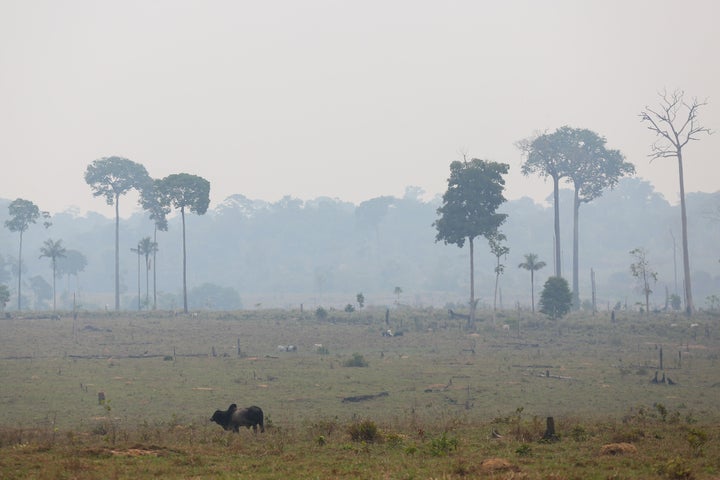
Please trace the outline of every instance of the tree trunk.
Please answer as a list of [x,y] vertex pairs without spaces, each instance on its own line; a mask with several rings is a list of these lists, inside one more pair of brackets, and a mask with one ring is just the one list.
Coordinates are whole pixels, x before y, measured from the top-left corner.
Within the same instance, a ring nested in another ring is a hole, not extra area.
[[[153,303],[153,309],[154,311],[157,307],[156,281],[156,277],[157,265],[156,258],[157,248],[154,248],[153,253],[153,294],[154,298]],[[157,247],[157,225],[155,225],[154,232],[154,242]]]
[[647,276],[646,266],[643,266],[643,273],[642,271],[644,286],[644,292],[646,301],[645,305],[646,311],[646,315],[649,315],[649,299],[650,289],[648,281]]
[[146,293],[145,308],[149,310],[149,272],[151,267],[149,259],[149,255],[150,254],[146,253],[145,263],[146,271]]
[[576,184],[574,193],[573,216],[573,264],[572,293],[572,303],[574,309],[579,309],[580,305],[579,296],[579,209],[581,203],[579,197],[579,189]]
[[53,312],[57,311],[56,310],[56,262],[54,256],[52,259],[52,264],[53,286]]
[[[494,297],[493,310],[496,311],[497,309],[497,304],[498,290],[500,274],[499,271],[496,271],[495,285],[494,290]],[[496,268],[499,268],[500,263],[499,260],[499,256],[498,258]],[[494,321],[494,315],[493,317],[493,323]]]
[[183,290],[184,312],[188,313],[187,293],[186,270],[186,245],[185,226],[185,222],[184,207],[181,207],[182,227],[183,253]]
[[119,277],[119,194],[115,194],[115,211],[116,215],[115,222],[115,309],[116,311],[120,309],[120,300]]
[[20,240],[18,260],[18,312],[22,311],[21,310],[21,288],[22,282],[21,284],[22,270],[22,250],[23,232],[21,229],[20,234]]
[[468,321],[468,328],[474,328],[475,316],[475,307],[474,284],[474,245],[473,238],[471,237],[469,238],[470,260],[470,313]]
[[549,441],[555,441],[559,440],[556,434],[555,430],[554,417],[546,417],[546,430],[544,436],[543,434],[543,439]]
[[555,247],[555,277],[562,277],[561,266],[561,254],[560,231],[559,196],[559,178],[557,175],[553,177],[553,184],[554,190],[553,194],[554,212],[554,225]]
[[137,255],[137,278],[138,310],[139,312],[141,309],[141,262],[140,245],[138,242]]
[[593,269],[591,267],[591,277],[592,309],[592,314],[595,315],[597,311],[596,296],[596,290],[595,273]]
[[682,153],[679,148],[677,152],[679,175],[680,193],[681,215],[682,239],[683,256],[684,278],[684,289],[686,305],[686,313],[690,315],[694,312],[694,308],[692,296],[689,259],[686,206],[685,199]]
[[531,297],[532,309],[532,313],[535,314],[534,301],[534,269],[532,268],[530,269],[531,275]]

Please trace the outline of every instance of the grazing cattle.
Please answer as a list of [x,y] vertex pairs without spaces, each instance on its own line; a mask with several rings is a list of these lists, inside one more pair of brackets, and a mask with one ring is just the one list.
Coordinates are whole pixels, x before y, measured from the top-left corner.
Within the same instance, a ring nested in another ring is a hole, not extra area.
[[220,425],[226,430],[232,430],[237,433],[240,427],[252,428],[255,433],[259,424],[261,432],[264,432],[264,418],[262,408],[255,406],[251,406],[247,408],[238,409],[236,404],[231,404],[228,409],[224,411],[217,409],[210,420]]

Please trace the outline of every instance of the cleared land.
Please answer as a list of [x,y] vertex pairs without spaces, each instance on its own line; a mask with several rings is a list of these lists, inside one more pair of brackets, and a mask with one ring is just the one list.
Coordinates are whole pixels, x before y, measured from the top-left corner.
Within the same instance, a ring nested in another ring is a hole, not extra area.
[[[681,315],[618,315],[614,324],[608,315],[573,316],[557,323],[517,312],[500,314],[493,325],[490,314],[471,333],[464,329],[464,320],[450,319],[444,310],[393,310],[386,325],[384,309],[349,313],[333,311],[322,321],[309,312],[271,311],[224,313],[201,312],[195,315],[92,313],[52,318],[18,318],[0,320],[0,476],[26,478],[189,478],[210,475],[220,478],[455,478],[490,474],[504,478],[662,478],[716,478],[720,473],[718,420],[720,416],[720,320],[712,316],[687,318]],[[225,409],[231,403],[262,406],[270,427],[265,435],[229,434],[207,420],[215,409]],[[541,441],[548,417],[555,417],[559,442]],[[296,345],[297,352],[279,351],[279,345]],[[602,448],[609,444],[630,444],[635,451],[625,451],[623,446]],[[387,329],[402,336],[381,336]]]

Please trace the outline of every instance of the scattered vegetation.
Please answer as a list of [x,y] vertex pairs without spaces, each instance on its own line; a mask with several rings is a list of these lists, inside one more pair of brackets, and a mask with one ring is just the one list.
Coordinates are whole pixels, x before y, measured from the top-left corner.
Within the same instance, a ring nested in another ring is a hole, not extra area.
[[[403,308],[393,312],[387,325],[384,310],[368,307],[350,314],[333,309],[325,321],[291,312],[255,310],[186,316],[117,313],[39,318],[3,319],[0,344],[3,384],[18,386],[3,392],[0,414],[0,478],[235,478],[523,478],[715,479],[720,475],[720,415],[715,396],[720,319],[710,316],[692,318],[709,329],[690,328],[681,315],[620,314],[614,324],[605,314],[590,318],[573,311],[557,321],[521,312],[502,312],[502,322],[522,327],[508,333],[490,323],[491,312],[480,313],[476,331],[467,332],[464,319],[450,319],[446,310]],[[226,432],[207,422],[209,414],[232,403],[261,406],[266,413],[266,433]],[[660,345],[666,353],[663,371],[678,383],[651,383],[658,368]],[[547,415],[552,413],[558,441],[543,442]],[[277,353],[277,345],[298,344],[298,352]],[[402,337],[382,337],[382,330],[405,331]],[[364,368],[337,368],[347,362],[362,364]],[[677,345],[683,361],[676,360],[671,345]]]
[[368,363],[362,355],[358,353],[353,353],[352,357],[344,362],[342,366],[349,367],[368,367],[369,365]]
[[382,436],[375,422],[371,420],[362,420],[357,422],[353,422],[348,428],[348,432],[352,440],[356,442],[376,443],[382,441]]

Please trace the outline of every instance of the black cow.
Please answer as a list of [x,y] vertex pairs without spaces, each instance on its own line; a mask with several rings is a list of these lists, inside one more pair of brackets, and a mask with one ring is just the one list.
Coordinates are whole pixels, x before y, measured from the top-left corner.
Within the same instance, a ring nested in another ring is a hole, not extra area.
[[226,411],[216,410],[210,420],[220,425],[226,430],[232,430],[238,433],[240,427],[253,428],[254,432],[257,432],[257,427],[259,424],[261,432],[264,432],[264,417],[262,409],[256,406],[251,406],[247,408],[238,409],[236,404],[231,404]]

